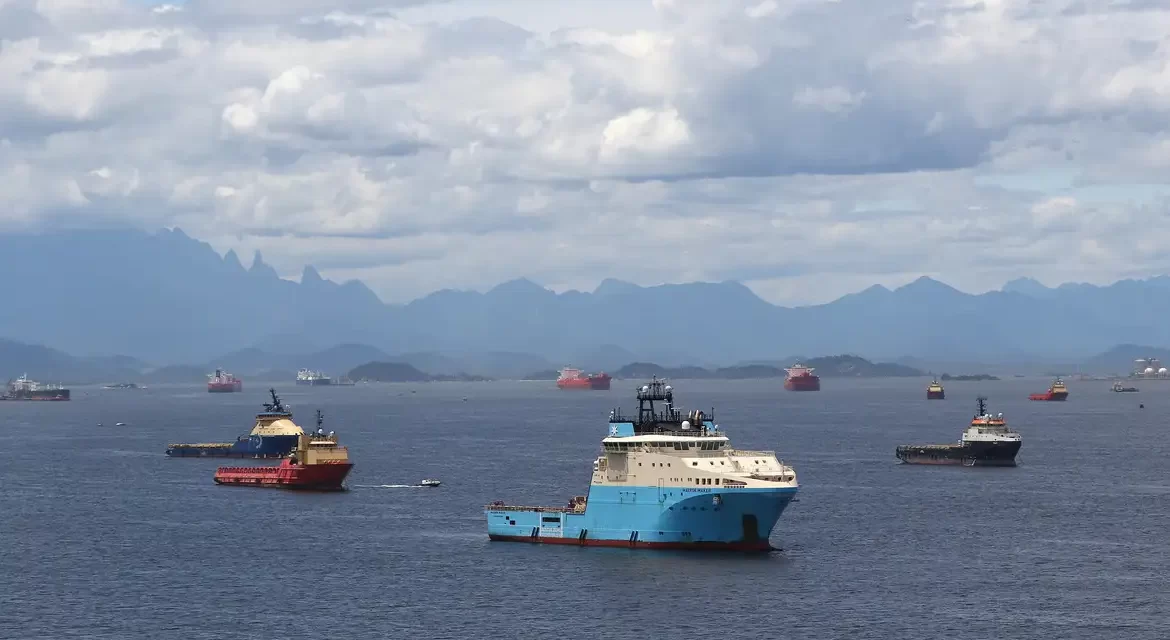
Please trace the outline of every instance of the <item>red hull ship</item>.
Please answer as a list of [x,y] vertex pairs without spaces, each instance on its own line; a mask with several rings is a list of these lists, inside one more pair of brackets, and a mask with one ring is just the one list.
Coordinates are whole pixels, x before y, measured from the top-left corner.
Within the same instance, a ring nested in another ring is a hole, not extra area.
[[1035,401],[1065,401],[1068,396],[1068,391],[1061,379],[1057,378],[1050,387],[1046,393],[1030,394],[1029,399]]
[[611,376],[603,372],[586,376],[581,370],[573,368],[565,368],[560,371],[556,384],[559,389],[567,389],[609,390],[612,378]]
[[216,369],[214,374],[209,375],[207,389],[209,393],[223,393],[238,392],[242,391],[242,380],[220,369]]
[[820,391],[820,378],[813,373],[813,368],[808,368],[800,364],[796,364],[791,368],[786,369],[788,376],[784,383],[784,388],[790,391]]
[[299,435],[298,448],[276,466],[254,467],[220,467],[215,471],[214,480],[217,484],[326,491],[344,490],[343,482],[354,465],[349,462],[347,448],[337,445],[337,440],[333,433],[326,434],[321,430],[322,416],[318,410],[318,431],[313,433]]

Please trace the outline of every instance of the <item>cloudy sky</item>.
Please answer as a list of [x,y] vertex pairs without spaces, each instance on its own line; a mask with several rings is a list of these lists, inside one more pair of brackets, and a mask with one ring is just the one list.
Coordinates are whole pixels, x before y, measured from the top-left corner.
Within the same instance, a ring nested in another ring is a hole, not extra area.
[[248,256],[257,249],[281,272],[294,277],[307,262],[332,279],[361,278],[387,301],[406,301],[438,288],[482,289],[522,275],[555,289],[591,289],[606,276],[644,283],[739,279],[770,301],[787,304],[819,303],[875,283],[898,286],[926,273],[970,292],[991,289],[1014,277],[1098,283],[1170,272],[1170,4],[1151,0],[454,0],[190,0],[164,4],[135,0],[0,0],[0,230],[127,224],[146,229],[177,226],[217,248]]

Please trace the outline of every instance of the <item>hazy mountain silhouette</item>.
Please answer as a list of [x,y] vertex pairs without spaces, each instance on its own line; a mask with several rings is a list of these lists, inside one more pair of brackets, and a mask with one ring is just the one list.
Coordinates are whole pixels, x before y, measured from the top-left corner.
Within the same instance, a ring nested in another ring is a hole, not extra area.
[[33,380],[48,383],[76,383],[101,381],[114,382],[136,380],[146,364],[132,358],[116,356],[108,357],[76,357],[52,348],[0,339],[0,384],[25,373]]
[[1122,343],[1170,346],[1170,277],[1125,281],[1102,287],[1080,283],[1048,287],[1030,279],[1015,279],[1001,290],[972,296],[925,276],[896,290],[875,286],[827,304],[794,308],[773,306],[736,282],[676,284],[647,287],[610,279],[591,292],[554,293],[524,278],[506,282],[485,293],[443,290],[404,305],[385,305],[361,282],[336,283],[322,278],[313,266],[304,266],[300,282],[283,279],[257,254],[247,269],[232,251],[224,256],[180,231],[103,230],[0,235],[0,266],[9,276],[0,280],[0,335],[23,343],[48,345],[74,355],[124,354],[156,365],[189,364],[252,370],[317,368],[339,373],[365,362],[394,360],[434,373],[521,373],[567,366],[606,370],[639,360],[666,366],[724,367],[738,362],[776,360],[791,354],[857,353],[871,359],[912,358],[969,362],[1080,361]]
[[1157,368],[1170,367],[1170,349],[1160,348],[1130,344],[1124,344],[1115,347],[1105,352],[1088,359],[1082,366],[1088,371],[1100,373],[1112,373],[1120,375],[1127,375],[1138,368],[1136,360],[1153,358],[1161,361]]

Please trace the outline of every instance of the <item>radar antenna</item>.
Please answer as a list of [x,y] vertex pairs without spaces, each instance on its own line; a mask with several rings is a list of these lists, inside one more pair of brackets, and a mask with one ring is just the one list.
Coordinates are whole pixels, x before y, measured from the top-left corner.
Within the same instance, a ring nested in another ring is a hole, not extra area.
[[265,403],[264,405],[268,413],[287,413],[287,409],[283,405],[275,392],[274,388],[270,388],[270,392],[272,399],[272,403]]
[[319,429],[323,423],[323,415],[322,411],[318,409],[316,412],[316,424]]

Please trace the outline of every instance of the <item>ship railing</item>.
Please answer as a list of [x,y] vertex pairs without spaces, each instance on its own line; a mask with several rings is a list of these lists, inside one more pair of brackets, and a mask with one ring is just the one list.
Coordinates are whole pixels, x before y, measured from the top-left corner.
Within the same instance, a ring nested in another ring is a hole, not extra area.
[[173,443],[168,445],[168,448],[229,448],[233,445],[230,443]]
[[650,429],[639,429],[635,428],[635,435],[641,436],[648,435],[656,435],[673,436],[693,438],[710,438],[723,436],[727,436],[726,432],[699,427],[701,428],[681,429],[666,429],[662,428]]
[[584,508],[577,508],[538,506],[502,505],[493,505],[484,506],[487,509],[497,511],[527,511],[547,513],[579,513],[584,511]]
[[749,450],[731,449],[726,451],[730,455],[738,457],[777,457],[775,451]]

